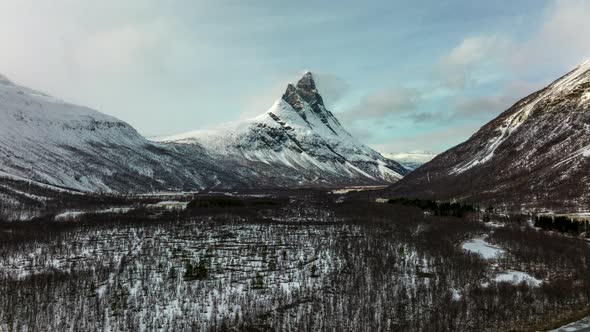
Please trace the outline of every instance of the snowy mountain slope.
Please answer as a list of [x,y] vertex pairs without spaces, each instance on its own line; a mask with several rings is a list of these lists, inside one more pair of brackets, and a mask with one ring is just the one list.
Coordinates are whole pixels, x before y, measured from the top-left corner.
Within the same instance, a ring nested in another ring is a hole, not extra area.
[[419,151],[414,152],[396,153],[382,153],[382,155],[389,159],[393,160],[397,162],[406,168],[413,171],[414,170],[433,159],[437,155],[432,153]]
[[256,165],[261,163],[270,167],[267,171],[260,170],[260,176],[281,178],[286,181],[293,180],[300,184],[311,183],[338,183],[355,184],[395,182],[408,172],[404,167],[362,144],[349,134],[331,112],[327,110],[319,93],[311,73],[307,71],[296,85],[289,84],[282,98],[276,101],[266,113],[252,119],[236,123],[228,124],[212,130],[196,131],[159,139],[163,142],[181,143],[186,145],[199,144],[207,149],[212,158],[225,157],[237,162]]
[[33,180],[43,183],[85,191],[124,192],[154,191],[186,187],[197,188],[215,185],[224,179],[236,183],[240,182],[239,177],[216,169],[212,160],[192,154],[188,158],[182,147],[159,144],[147,141],[126,123],[91,109],[66,103],[44,94],[15,84],[4,77],[0,77],[0,173]]
[[511,205],[516,208],[543,207],[574,210],[587,209],[590,200],[590,59],[547,87],[526,97],[484,126],[467,141],[443,153],[390,188],[392,194],[400,196],[418,196],[443,199],[461,199]]

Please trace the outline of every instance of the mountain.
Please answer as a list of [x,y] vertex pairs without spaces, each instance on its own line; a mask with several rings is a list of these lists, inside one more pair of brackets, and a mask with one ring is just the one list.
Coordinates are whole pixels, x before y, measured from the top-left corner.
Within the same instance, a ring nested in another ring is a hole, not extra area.
[[240,176],[217,169],[215,162],[191,148],[191,153],[183,152],[183,146],[165,145],[148,141],[127,123],[89,108],[69,104],[42,93],[13,83],[4,76],[0,76],[0,178],[13,178],[33,180],[37,182],[83,191],[106,192],[140,192],[187,188],[193,189],[212,186],[227,182],[235,185],[241,183]]
[[389,193],[394,196],[406,196],[450,200],[454,199],[496,205],[504,205],[508,208],[528,210],[543,207],[556,210],[570,211],[587,210],[590,205],[590,59],[543,89],[532,94],[521,100],[483,127],[467,141],[445,152],[389,188]]
[[[161,142],[201,146],[207,150],[210,158],[228,160],[245,165],[250,165],[255,172],[252,176],[260,178],[274,178],[286,184],[303,185],[358,184],[379,184],[396,182],[409,171],[396,162],[386,158],[374,150],[362,144],[347,132],[335,116],[327,109],[317,88],[312,73],[306,72],[296,85],[289,84],[283,96],[275,102],[267,112],[255,118],[225,125],[215,129],[195,131],[160,139]],[[258,165],[267,165],[265,170]]]
[[[0,189],[13,195],[22,191],[22,180],[85,192],[139,193],[163,191],[196,190],[214,187],[231,188],[353,185],[358,184],[380,184],[394,182],[407,172],[405,168],[356,141],[325,107],[311,75],[307,73],[296,86],[289,85],[286,93],[268,112],[252,120],[227,126],[221,129],[199,132],[160,142],[148,141],[128,124],[118,119],[88,108],[67,103],[37,91],[15,84],[0,74]],[[10,188],[10,183],[20,183]]]
[[382,153],[382,155],[389,159],[396,161],[407,169],[412,171],[433,159],[437,155],[432,153],[419,151],[414,152],[394,153]]

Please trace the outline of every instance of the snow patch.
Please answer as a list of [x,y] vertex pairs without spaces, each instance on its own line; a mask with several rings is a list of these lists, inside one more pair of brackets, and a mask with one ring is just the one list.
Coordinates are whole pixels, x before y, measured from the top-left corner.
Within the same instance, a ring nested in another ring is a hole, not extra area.
[[475,253],[481,255],[485,259],[494,259],[500,257],[506,251],[497,246],[487,243],[484,238],[476,238],[462,244],[462,249],[469,252]]
[[508,282],[514,284],[519,284],[524,281],[530,286],[537,287],[541,285],[543,281],[536,278],[525,272],[518,271],[514,271],[510,270],[511,271],[506,271],[499,274],[495,276],[494,281],[497,282]]
[[81,216],[87,214],[98,214],[121,213],[126,213],[134,209],[133,208],[125,207],[119,208],[110,208],[101,210],[81,211],[67,211],[59,214],[54,217],[54,221],[72,221],[76,220]]
[[568,332],[585,331],[589,331],[590,329],[590,317],[586,317],[576,322],[571,323],[556,329],[550,331],[553,332]]

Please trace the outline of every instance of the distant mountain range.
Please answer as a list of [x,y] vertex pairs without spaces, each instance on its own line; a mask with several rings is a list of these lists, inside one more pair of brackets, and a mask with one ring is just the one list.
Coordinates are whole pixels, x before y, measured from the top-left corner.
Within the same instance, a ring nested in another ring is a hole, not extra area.
[[389,194],[395,196],[408,196],[449,200],[471,201],[514,209],[532,210],[542,208],[567,211],[588,210],[590,206],[590,61],[587,61],[545,88],[524,98],[484,126],[467,141],[441,154],[389,188]]
[[263,115],[250,120],[207,131],[195,132],[169,138],[159,142],[148,141],[127,123],[88,108],[70,104],[14,83],[0,75],[0,178],[23,179],[81,191],[100,192],[145,192],[191,190],[214,187],[224,188],[292,186],[326,186],[384,184],[395,182],[408,172],[404,167],[360,143],[349,134],[326,108],[317,90],[311,73],[306,73],[296,85],[289,85],[284,95]]
[[413,151],[415,152],[393,153],[382,153],[383,156],[389,159],[394,160],[403,166],[407,169],[412,171],[433,159],[437,154],[427,152],[419,151]]

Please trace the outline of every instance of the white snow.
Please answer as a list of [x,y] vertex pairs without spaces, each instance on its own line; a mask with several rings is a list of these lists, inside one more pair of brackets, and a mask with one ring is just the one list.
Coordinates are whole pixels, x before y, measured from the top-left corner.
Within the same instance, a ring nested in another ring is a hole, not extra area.
[[543,281],[536,278],[525,272],[509,270],[501,273],[495,276],[494,279],[495,282],[507,282],[515,284],[518,284],[524,281],[531,286],[537,287],[537,286],[541,285]]
[[82,215],[86,213],[82,211],[66,211],[55,216],[54,219],[56,221],[69,221],[74,220],[78,218]]
[[590,157],[590,145],[588,145],[578,150],[572,154],[568,156],[558,163],[553,166],[553,167],[557,167],[563,164],[568,162],[573,159],[579,156],[588,157]]
[[542,98],[540,97],[532,101],[519,111],[513,114],[507,119],[504,122],[500,127],[496,129],[499,133],[499,135],[491,139],[485,149],[478,153],[477,157],[470,161],[454,168],[449,174],[459,174],[479,164],[487,162],[493,157],[496,150],[512,133],[514,131],[526,120],[534,107]]
[[485,259],[494,259],[500,257],[505,251],[501,248],[490,244],[486,242],[484,238],[476,238],[462,244],[462,249],[474,253],[479,254]]
[[173,201],[164,201],[153,204],[147,207],[151,207],[164,208],[170,210],[182,210],[186,208],[188,204],[188,202]]
[[587,317],[575,322],[574,322],[553,330],[550,331],[552,332],[567,332],[586,331],[590,331],[590,317]]
[[[107,177],[108,170],[97,170],[92,174],[76,174],[77,165],[88,167],[81,156],[85,153],[90,156],[97,147],[114,146],[124,146],[131,151],[139,149],[148,142],[129,125],[115,118],[85,107],[72,105],[28,88],[16,85],[3,77],[0,81],[0,149],[4,156],[0,161],[0,174],[8,174],[18,178],[33,179],[39,182],[85,191],[112,191],[103,181],[103,176]],[[145,167],[140,167],[139,171],[150,171]],[[110,160],[123,159],[118,155]],[[101,156],[107,158],[113,156]]]
[[333,190],[328,193],[335,194],[345,194],[353,192],[369,191],[374,190],[378,190],[386,188],[386,186],[352,186],[354,187],[350,187],[338,189]]
[[81,216],[85,214],[94,213],[98,214],[117,213],[125,213],[130,211],[134,208],[126,207],[122,207],[120,208],[111,208],[99,210],[77,211],[66,211],[59,214],[54,217],[54,221],[73,221],[77,219]]

